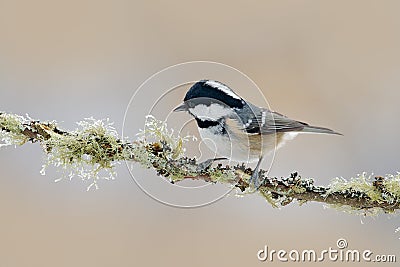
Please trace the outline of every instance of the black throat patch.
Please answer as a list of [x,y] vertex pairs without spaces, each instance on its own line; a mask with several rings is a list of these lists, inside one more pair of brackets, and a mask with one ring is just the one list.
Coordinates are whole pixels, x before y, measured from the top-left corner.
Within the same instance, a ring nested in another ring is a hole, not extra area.
[[206,129],[217,126],[219,127],[213,128],[213,132],[218,133],[223,135],[227,134],[227,132],[225,128],[225,120],[221,119],[217,121],[211,120],[202,120],[198,118],[195,118],[199,128]]
[[202,120],[198,118],[195,118],[199,128],[207,128],[215,126],[220,125],[220,122],[219,121],[207,120]]

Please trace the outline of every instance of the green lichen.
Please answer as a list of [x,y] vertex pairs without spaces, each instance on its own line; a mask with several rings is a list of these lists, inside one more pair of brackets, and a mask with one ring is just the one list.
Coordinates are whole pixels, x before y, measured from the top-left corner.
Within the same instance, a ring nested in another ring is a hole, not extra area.
[[4,129],[0,133],[0,138],[1,142],[0,147],[4,146],[13,145],[21,145],[27,142],[29,138],[23,135],[22,132],[23,131],[22,126],[23,124],[29,122],[23,117],[18,115],[2,113],[0,111],[0,129]]
[[385,187],[384,197],[388,202],[388,203],[392,204],[396,202],[400,201],[400,173],[395,174],[397,175],[387,175],[386,179],[384,179],[383,183],[384,189]]
[[183,147],[183,143],[189,141],[190,139],[194,140],[197,138],[193,136],[187,136],[183,137],[174,134],[174,129],[168,129],[167,123],[164,121],[157,120],[154,116],[150,115],[146,115],[145,128],[141,130],[138,134],[139,140],[146,144],[150,144],[154,142],[160,142],[164,148],[163,152],[164,156],[168,159],[176,159],[185,154],[185,148]]
[[366,195],[373,201],[376,202],[381,203],[386,200],[382,197],[382,192],[375,187],[373,183],[372,175],[368,175],[364,172],[365,173],[359,174],[356,178],[352,178],[349,180],[342,178],[337,178],[333,180],[329,186],[330,189],[327,191],[326,195],[332,194],[336,192],[340,192],[343,193],[347,192],[351,196],[357,197],[356,196],[362,197],[364,193]]
[[43,147],[47,150],[47,157],[41,172],[44,175],[47,168],[51,165],[63,169],[63,175],[58,180],[65,178],[71,179],[76,176],[80,177],[83,180],[91,181],[88,190],[93,187],[98,188],[97,181],[101,179],[113,180],[116,176],[115,165],[118,161],[128,159],[132,156],[129,150],[121,149],[121,142],[118,138],[116,130],[108,120],[96,120],[92,118],[88,118],[78,123],[79,128],[67,135],[49,131],[50,138],[42,142]]
[[227,183],[232,184],[236,179],[236,172],[235,174],[234,170],[228,170],[218,167],[216,168],[212,168],[208,173],[210,177],[213,182]]
[[[359,199],[367,197],[372,205],[375,203],[386,203],[392,205],[396,205],[400,203],[400,177],[399,173],[396,175],[387,175],[384,177],[379,176],[373,178],[373,175],[367,175],[366,173],[362,173],[355,178],[351,178],[349,181],[342,178],[336,178],[330,185],[330,187],[326,194],[326,196],[337,193],[345,194],[352,198],[359,198]],[[359,210],[353,208],[345,205],[338,204],[329,206],[338,210],[354,214],[354,213],[358,213],[371,216],[376,215],[382,212],[382,208],[377,207]],[[389,207],[383,210],[386,213],[394,213],[396,210]]]
[[154,157],[146,148],[144,143],[142,142],[138,142],[140,143],[133,144],[131,151],[133,156],[134,156],[135,162],[139,163],[141,166],[148,169],[152,167],[152,161]]
[[291,188],[291,189],[294,193],[301,194],[307,191],[307,189],[298,185],[296,185]]
[[172,182],[179,182],[187,176],[196,175],[196,169],[190,167],[194,165],[186,163],[183,157],[185,152],[184,143],[196,139],[194,136],[186,136],[182,137],[174,133],[173,129],[169,129],[166,122],[157,120],[154,116],[148,115],[145,122],[145,128],[138,133],[138,141],[133,144],[132,153],[134,156],[134,161],[146,168],[155,167],[158,171],[159,174],[167,178]]
[[278,208],[282,205],[281,204],[280,200],[275,197],[270,191],[265,190],[261,188],[259,190],[260,193],[270,205],[274,208]]

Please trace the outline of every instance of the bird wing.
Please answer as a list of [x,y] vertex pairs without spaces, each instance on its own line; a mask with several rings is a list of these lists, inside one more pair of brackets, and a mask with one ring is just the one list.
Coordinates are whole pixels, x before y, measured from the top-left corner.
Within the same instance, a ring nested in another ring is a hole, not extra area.
[[[309,124],[303,122],[297,121],[289,118],[279,113],[268,110],[263,110],[261,116],[261,133],[279,132],[302,131],[306,125],[307,127],[308,125]],[[265,116],[265,123],[262,123],[263,121],[262,117]],[[266,112],[266,115],[262,115],[265,114]]]
[[260,108],[253,105],[249,103],[246,108],[248,111],[243,113],[247,115],[242,115],[240,119],[243,123],[243,128],[247,133],[254,134],[271,134],[279,132],[302,131],[304,128],[310,126],[306,123],[305,123],[291,119],[279,113],[270,110],[265,108]]
[[313,126],[303,122],[291,119],[279,113],[269,110],[269,109],[257,107],[251,104],[247,104],[247,111],[242,113],[247,115],[241,117],[240,119],[243,123],[243,128],[247,133],[252,134],[270,134],[286,132],[297,132],[312,133],[329,134],[342,135],[342,134],[325,127]]

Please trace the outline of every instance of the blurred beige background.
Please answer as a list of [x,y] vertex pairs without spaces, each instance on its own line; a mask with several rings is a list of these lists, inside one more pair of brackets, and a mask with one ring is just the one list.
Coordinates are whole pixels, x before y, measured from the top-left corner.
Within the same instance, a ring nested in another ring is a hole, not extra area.
[[[228,64],[244,72],[258,84],[274,109],[291,117],[317,125],[328,126],[345,134],[342,138],[322,136],[301,136],[278,152],[271,174],[283,177],[295,169],[305,177],[316,177],[316,184],[326,184],[336,176],[349,177],[363,171],[379,174],[394,173],[399,170],[398,159],[400,129],[398,100],[400,96],[400,30],[400,1],[198,1],[138,2],[122,0],[112,1],[0,1],[0,110],[22,114],[28,113],[35,118],[57,120],[63,129],[75,129],[75,122],[85,117],[110,118],[120,131],[126,105],[134,90],[152,74],[170,65],[191,60],[210,60]],[[266,245],[273,249],[326,249],[334,246],[338,237],[346,238],[351,249],[368,249],[381,254],[397,254],[400,247],[399,235],[393,232],[400,224],[398,217],[382,215],[374,219],[355,216],[323,208],[321,204],[291,205],[280,210],[271,208],[262,198],[255,195],[242,198],[230,196],[208,207],[192,210],[176,209],[161,205],[148,197],[133,183],[125,166],[118,166],[118,178],[114,181],[101,183],[98,191],[86,192],[86,185],[78,179],[53,183],[58,174],[54,171],[45,176],[39,174],[42,162],[40,145],[28,145],[16,148],[0,149],[0,266],[246,266],[271,265],[275,263],[257,261],[256,252]],[[325,261],[322,266],[339,266]]]

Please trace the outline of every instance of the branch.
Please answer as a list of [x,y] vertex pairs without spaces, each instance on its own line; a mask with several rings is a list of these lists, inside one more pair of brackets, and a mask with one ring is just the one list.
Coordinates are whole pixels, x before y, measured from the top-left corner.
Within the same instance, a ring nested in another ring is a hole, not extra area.
[[67,173],[69,177],[78,176],[85,180],[93,181],[88,189],[92,186],[97,187],[97,181],[102,178],[99,172],[106,171],[108,175],[107,179],[113,179],[115,175],[114,168],[116,163],[123,161],[129,161],[136,162],[146,168],[153,168],[160,175],[167,178],[173,183],[188,179],[195,179],[213,183],[224,183],[236,187],[242,192],[259,193],[274,207],[282,207],[296,200],[301,204],[308,202],[320,202],[347,211],[366,214],[375,214],[379,212],[392,213],[400,209],[400,174],[384,177],[368,177],[363,174],[349,180],[336,178],[329,186],[315,186],[313,179],[304,179],[295,172],[285,178],[267,177],[265,171],[261,170],[260,174],[264,181],[258,190],[254,190],[248,182],[253,170],[243,164],[234,166],[224,166],[220,163],[215,167],[204,168],[197,163],[196,159],[185,157],[183,145],[189,138],[175,137],[165,124],[152,117],[148,117],[146,123],[146,129],[142,130],[138,139],[132,142],[119,139],[117,133],[108,120],[102,121],[87,119],[78,123],[81,128],[74,131],[65,131],[60,129],[55,122],[41,122],[33,119],[12,114],[0,113],[0,138],[5,145],[21,145],[29,142],[41,144],[47,156],[42,172],[43,174],[47,166],[52,165],[59,167]]

